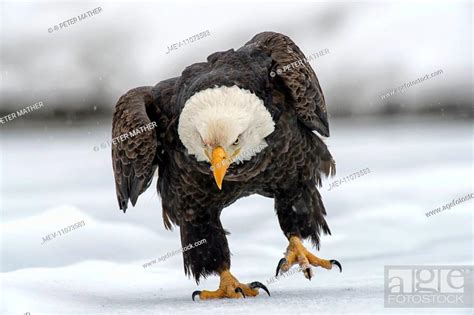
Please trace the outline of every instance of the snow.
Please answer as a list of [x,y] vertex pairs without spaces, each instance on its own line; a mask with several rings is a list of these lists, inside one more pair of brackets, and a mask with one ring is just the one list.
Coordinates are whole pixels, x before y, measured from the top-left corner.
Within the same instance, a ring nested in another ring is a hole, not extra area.
[[[334,235],[323,237],[321,251],[311,250],[321,257],[339,259],[344,271],[316,269],[314,277],[310,282],[298,272],[268,285],[272,297],[262,293],[256,298],[192,302],[191,293],[197,289],[216,289],[218,277],[205,278],[199,285],[184,276],[181,254],[176,255],[145,269],[142,265],[181,247],[178,230],[166,231],[162,223],[160,202],[154,184],[140,198],[136,208],[130,208],[125,215],[118,209],[114,189],[109,149],[94,151],[92,147],[105,141],[110,129],[108,122],[97,128],[89,126],[67,130],[51,127],[47,130],[7,128],[0,134],[2,175],[1,196],[1,281],[2,295],[1,314],[178,314],[186,313],[325,314],[473,314],[470,309],[388,309],[383,306],[384,265],[450,264],[473,265],[472,199],[428,218],[425,213],[472,192],[472,124],[467,121],[411,121],[391,120],[377,121],[331,120],[332,136],[327,141],[337,162],[337,176],[325,181],[321,191],[328,213],[327,219]],[[239,201],[224,211],[222,217],[224,227],[232,233],[228,238],[232,256],[232,272],[241,282],[260,281],[264,284],[273,277],[276,266],[287,245],[274,213],[272,200],[253,195]],[[370,173],[328,191],[330,182],[369,167]],[[85,225],[42,244],[44,236],[84,220]]]

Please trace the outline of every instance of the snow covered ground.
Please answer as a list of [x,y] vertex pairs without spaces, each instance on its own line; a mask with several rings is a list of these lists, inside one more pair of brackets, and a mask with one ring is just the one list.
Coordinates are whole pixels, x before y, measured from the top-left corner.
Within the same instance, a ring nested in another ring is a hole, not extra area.
[[[450,264],[473,264],[473,209],[471,200],[428,218],[425,213],[472,192],[473,162],[472,121],[453,122],[396,120],[375,121],[331,120],[332,136],[327,140],[339,167],[335,180],[368,167],[370,173],[328,191],[328,186],[333,179],[325,181],[321,192],[328,211],[327,219],[334,235],[323,237],[319,256],[338,259],[343,265],[343,273],[317,269],[311,282],[298,273],[269,285],[272,296],[261,295],[256,298],[212,301],[191,301],[191,293],[197,289],[216,289],[218,277],[207,278],[198,285],[184,276],[181,254],[144,269],[142,265],[180,247],[178,230],[166,231],[162,223],[160,203],[154,185],[140,198],[137,206],[124,214],[117,209],[109,148],[94,152],[93,148],[108,139],[110,127],[106,122],[98,127],[87,126],[67,130],[51,127],[35,129],[2,128],[1,135],[1,285],[2,293],[1,314],[150,314],[182,313],[319,314],[473,314],[470,309],[384,309],[383,292],[383,265]],[[224,211],[222,218],[224,227],[233,233],[228,237],[232,254],[232,271],[243,283],[257,280],[266,283],[274,274],[276,265],[287,245],[274,213],[272,200],[255,195],[239,201]],[[84,220],[83,226],[43,243],[45,236]]]

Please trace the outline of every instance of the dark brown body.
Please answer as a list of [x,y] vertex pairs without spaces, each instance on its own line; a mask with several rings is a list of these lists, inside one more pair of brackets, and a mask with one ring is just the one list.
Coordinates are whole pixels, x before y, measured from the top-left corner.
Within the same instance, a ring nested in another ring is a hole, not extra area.
[[[115,113],[113,135],[116,136],[148,121],[156,121],[158,126],[155,130],[142,136],[135,143],[125,144],[113,149],[114,166],[119,203],[124,212],[130,199],[134,205],[139,194],[145,190],[150,183],[154,169],[158,167],[158,190],[162,199],[164,224],[168,229],[174,224],[179,226],[183,247],[206,238],[206,243],[183,253],[186,273],[192,273],[195,279],[230,268],[230,254],[224,230],[220,221],[221,211],[240,198],[254,194],[258,194],[275,199],[275,208],[282,230],[288,238],[293,235],[311,239],[318,247],[320,232],[330,233],[324,217],[326,212],[317,188],[321,183],[321,176],[335,173],[335,164],[325,144],[312,130],[318,130],[321,134],[329,135],[325,103],[316,77],[311,67],[273,77],[268,74],[286,62],[293,61],[295,55],[275,62],[281,52],[277,49],[288,50],[288,45],[293,45],[291,51],[298,55],[303,56],[298,47],[285,36],[275,33],[261,33],[238,51],[228,51],[211,55],[206,63],[195,64],[187,68],[180,77],[161,82],[153,88],[139,88],[129,92],[119,100]],[[263,100],[275,123],[275,131],[266,138],[268,146],[250,160],[240,164],[232,163],[224,179],[222,190],[218,189],[208,163],[197,161],[194,156],[190,156],[179,139],[177,130],[180,113],[186,100],[196,92],[217,84],[227,86],[237,85],[253,92]]]

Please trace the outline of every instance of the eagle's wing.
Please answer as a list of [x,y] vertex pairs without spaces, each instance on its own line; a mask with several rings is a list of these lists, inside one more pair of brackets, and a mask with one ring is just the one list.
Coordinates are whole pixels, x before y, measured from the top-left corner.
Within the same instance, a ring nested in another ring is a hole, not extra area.
[[151,183],[153,175],[157,167],[162,167],[160,157],[164,149],[164,142],[160,138],[166,129],[170,120],[163,110],[169,103],[173,92],[175,79],[159,82],[155,87],[141,87],[130,90],[118,99],[113,117],[112,135],[113,139],[112,150],[112,159],[116,186],[116,190],[119,207],[125,212],[128,206],[128,201],[135,205],[139,195],[145,191]]
[[272,58],[273,62],[270,74],[277,83],[281,80],[283,88],[289,90],[299,120],[312,130],[317,130],[322,136],[329,136],[329,127],[324,96],[315,73],[307,61],[304,55],[296,44],[288,37],[282,34],[273,32],[265,32],[255,35],[245,46],[254,45],[265,52]]

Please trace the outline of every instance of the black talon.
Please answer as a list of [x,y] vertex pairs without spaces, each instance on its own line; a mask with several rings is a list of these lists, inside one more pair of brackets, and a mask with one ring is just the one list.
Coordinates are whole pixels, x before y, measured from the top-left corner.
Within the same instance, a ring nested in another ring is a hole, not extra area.
[[341,273],[342,271],[342,267],[340,263],[336,260],[330,260],[331,264],[336,265],[340,270]]
[[246,297],[242,289],[243,288],[238,287],[236,288],[235,289],[235,293],[241,293],[244,298],[246,298]]
[[192,294],[192,300],[194,301],[195,300],[195,296],[200,294],[202,291],[196,290],[198,291],[194,291]]
[[304,274],[307,275],[308,280],[311,280],[312,276],[311,278],[311,270],[310,268],[306,268],[304,271]]
[[259,288],[263,289],[270,297],[270,293],[267,287],[260,282],[256,281],[251,283],[250,282],[249,287],[252,289]]
[[279,274],[280,269],[283,264],[287,263],[287,262],[286,258],[281,258],[279,262],[276,269],[276,278]]

